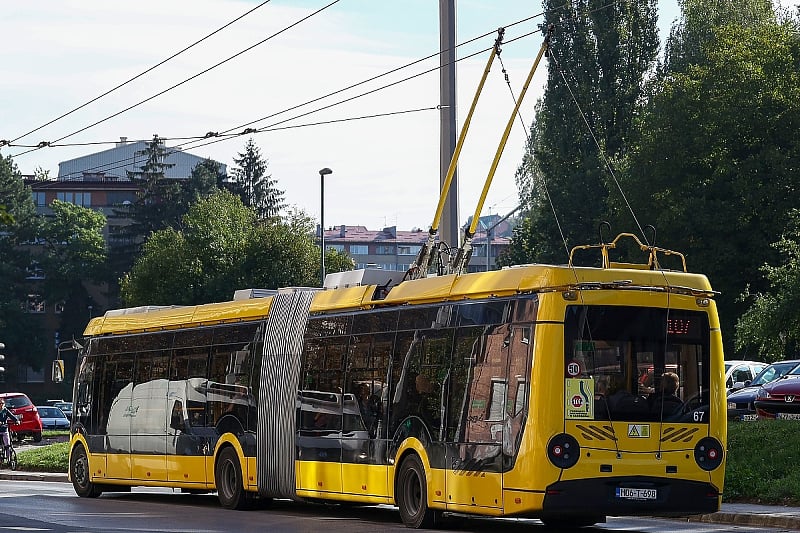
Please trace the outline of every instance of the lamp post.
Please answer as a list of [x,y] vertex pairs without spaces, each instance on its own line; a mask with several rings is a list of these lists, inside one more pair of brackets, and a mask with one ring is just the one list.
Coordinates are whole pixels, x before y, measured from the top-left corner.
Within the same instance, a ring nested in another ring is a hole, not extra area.
[[321,256],[321,286],[324,287],[325,273],[325,260],[324,219],[324,177],[333,173],[333,171],[329,168],[326,167],[319,170],[320,180],[320,200],[321,204],[320,215],[320,234]]

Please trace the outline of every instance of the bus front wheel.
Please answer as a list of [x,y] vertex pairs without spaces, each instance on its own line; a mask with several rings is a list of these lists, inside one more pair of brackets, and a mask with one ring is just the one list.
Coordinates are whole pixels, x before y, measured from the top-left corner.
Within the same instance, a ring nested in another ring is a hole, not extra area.
[[89,463],[87,453],[82,445],[78,445],[73,451],[70,461],[70,475],[75,492],[78,496],[83,497],[96,498],[102,494],[102,490],[99,485],[92,482],[91,480]]
[[249,499],[247,494],[243,486],[243,481],[241,469],[237,453],[233,448],[227,447],[222,450],[219,455],[215,470],[215,476],[218,498],[222,506],[229,509],[241,510],[248,507]]
[[396,500],[403,523],[408,527],[417,529],[422,528],[430,528],[434,526],[441,512],[429,508],[427,502],[427,485],[424,467],[419,456],[414,454],[407,457],[401,464],[397,478],[396,493]]

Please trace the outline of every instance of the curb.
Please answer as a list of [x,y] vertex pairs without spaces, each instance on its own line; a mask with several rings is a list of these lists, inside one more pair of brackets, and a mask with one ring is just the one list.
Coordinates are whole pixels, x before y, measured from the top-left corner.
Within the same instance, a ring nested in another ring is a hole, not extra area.
[[68,477],[66,473],[48,473],[38,472],[16,471],[2,470],[4,471],[0,471],[0,480],[36,481],[57,482],[68,482]]
[[756,527],[770,527],[793,530],[800,530],[800,517],[795,515],[774,514],[766,513],[736,513],[720,511],[712,514],[698,515],[689,517],[688,522],[694,522],[728,524]]

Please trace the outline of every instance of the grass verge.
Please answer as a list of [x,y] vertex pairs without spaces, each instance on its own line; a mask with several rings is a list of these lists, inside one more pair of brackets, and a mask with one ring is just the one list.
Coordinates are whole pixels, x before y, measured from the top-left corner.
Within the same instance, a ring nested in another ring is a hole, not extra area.
[[788,505],[800,505],[800,469],[797,469],[798,455],[797,437],[800,426],[797,421],[785,420],[760,420],[752,422],[728,423],[728,451],[724,497],[725,501]]
[[68,469],[69,442],[57,442],[57,443],[41,446],[23,451],[18,452],[18,470],[42,472],[49,472],[66,473]]

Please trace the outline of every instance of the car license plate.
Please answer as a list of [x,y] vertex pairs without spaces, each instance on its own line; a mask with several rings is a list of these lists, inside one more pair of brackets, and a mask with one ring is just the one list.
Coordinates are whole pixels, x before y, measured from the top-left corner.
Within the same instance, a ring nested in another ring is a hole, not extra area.
[[800,420],[800,413],[777,413],[777,419],[792,420]]
[[657,499],[657,490],[655,489],[632,488],[622,487],[616,487],[616,497],[622,499],[645,500],[653,500]]
[[758,415],[754,414],[746,414],[741,416],[741,421],[754,421],[758,419]]

